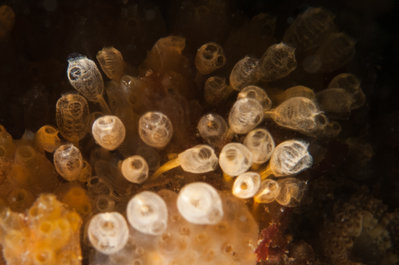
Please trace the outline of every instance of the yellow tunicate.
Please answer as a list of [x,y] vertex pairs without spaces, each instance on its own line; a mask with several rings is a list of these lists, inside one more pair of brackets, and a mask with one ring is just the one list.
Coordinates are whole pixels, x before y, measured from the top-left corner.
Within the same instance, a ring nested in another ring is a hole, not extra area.
[[89,196],[87,195],[86,190],[78,186],[73,186],[66,192],[62,198],[62,201],[69,205],[70,207],[74,208],[77,212],[83,216],[86,216],[91,213],[92,209],[92,205],[91,205]]
[[59,131],[55,128],[52,126],[48,125],[44,125],[36,132],[35,137],[35,142],[37,146],[38,146],[47,152],[51,153],[52,152],[61,145],[61,140],[58,135]]

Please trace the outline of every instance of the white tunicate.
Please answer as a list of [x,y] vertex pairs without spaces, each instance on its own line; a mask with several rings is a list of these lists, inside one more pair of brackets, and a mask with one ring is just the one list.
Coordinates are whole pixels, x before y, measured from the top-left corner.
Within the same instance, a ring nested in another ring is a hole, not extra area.
[[277,181],[280,187],[280,191],[277,197],[276,196],[276,200],[280,205],[288,207],[293,207],[297,206],[300,202],[304,194],[306,187],[306,182],[299,180],[295,178],[285,178]]
[[270,167],[274,176],[285,176],[289,175],[296,174],[308,168],[312,165],[313,160],[311,155],[309,154],[308,149],[309,144],[303,141],[295,140],[289,140],[283,142],[276,146],[270,160]]
[[110,150],[115,150],[123,142],[125,138],[126,130],[124,125],[120,119],[116,116],[112,115],[107,115],[97,118],[92,126],[92,133],[95,141],[105,149]]
[[234,104],[229,113],[228,122],[231,130],[235,133],[240,134],[244,134],[255,128],[263,119],[264,115],[264,111],[262,106],[257,100],[250,98],[243,98],[237,100]]
[[217,145],[222,141],[228,130],[228,127],[226,122],[223,118],[223,117],[217,114],[213,114],[211,113],[202,116],[198,123],[197,128],[202,138],[211,145]]
[[153,192],[148,191],[144,191],[137,194],[128,202],[127,209],[127,218],[131,226],[137,230],[145,234],[156,235],[160,235],[166,230],[167,226],[168,212],[166,204],[164,200],[157,194]]
[[104,89],[104,85],[102,77],[94,61],[90,60],[85,56],[78,56],[68,60],[68,65],[67,74],[70,84],[80,93],[90,101],[98,101],[98,97],[102,95]]
[[265,90],[258,86],[252,85],[246,87],[241,90],[237,97],[237,99],[247,98],[251,98],[256,100],[262,105],[264,110],[270,110],[272,106],[272,102],[265,91]]
[[142,183],[148,178],[149,174],[149,169],[148,165],[146,161],[143,157],[138,155],[134,155],[124,159],[121,165],[121,172],[124,177],[129,181],[133,183],[141,184]]
[[183,170],[187,172],[196,173],[204,173],[215,170],[218,164],[218,159],[214,151],[210,146],[206,145],[198,145],[193,147],[186,150],[178,155],[178,159]]
[[219,164],[224,173],[230,176],[237,176],[247,171],[251,166],[253,161],[252,154],[248,148],[244,145],[240,143],[229,143],[224,146],[220,153],[219,158]]
[[173,128],[172,124],[170,120],[166,115],[160,112],[152,111],[141,116],[139,120],[139,135],[143,142],[152,147],[158,148],[162,148],[166,146],[170,141],[173,135]]
[[229,80],[231,85],[233,89],[239,91],[243,88],[249,85],[254,84],[258,81],[257,76],[257,68],[259,63],[258,59],[247,56],[237,62],[233,68],[230,74]]
[[267,179],[263,180],[260,185],[259,191],[254,197],[255,202],[260,203],[270,203],[274,201],[279,194],[280,192],[280,186],[278,182],[272,179]]
[[237,197],[242,198],[244,199],[253,197],[257,192],[259,189],[261,181],[261,178],[259,174],[255,172],[246,172],[244,173],[239,175],[235,180],[232,189],[232,193]]
[[60,175],[65,179],[69,181],[77,180],[80,174],[83,164],[83,159],[80,150],[72,144],[67,144],[59,146],[55,151],[53,159],[55,168],[59,175]]
[[244,144],[251,152],[253,156],[253,163],[261,164],[269,160],[273,152],[275,147],[275,143],[273,138],[270,133],[270,132],[265,129],[261,128],[257,128],[249,132],[246,136],[244,140]]
[[89,240],[95,249],[103,254],[108,255],[115,253],[122,249],[126,244],[128,240],[129,236],[129,231],[127,223],[124,217],[120,213],[116,212],[106,212],[94,215],[91,219],[88,226],[88,231],[87,231]]
[[221,221],[224,213],[220,196],[215,188],[208,184],[203,182],[195,182],[187,185],[182,188],[178,195],[177,202],[177,206],[178,210],[183,217],[189,222],[196,224],[208,224],[212,225],[216,224]]

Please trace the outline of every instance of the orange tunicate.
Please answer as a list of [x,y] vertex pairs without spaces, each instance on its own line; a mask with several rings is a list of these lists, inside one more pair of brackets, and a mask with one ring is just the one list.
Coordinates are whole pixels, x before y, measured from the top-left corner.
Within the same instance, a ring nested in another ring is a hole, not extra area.
[[67,204],[72,208],[76,210],[81,216],[86,216],[90,214],[92,210],[92,206],[90,202],[90,199],[88,195],[86,190],[79,186],[71,186],[65,193],[62,197],[62,201]]

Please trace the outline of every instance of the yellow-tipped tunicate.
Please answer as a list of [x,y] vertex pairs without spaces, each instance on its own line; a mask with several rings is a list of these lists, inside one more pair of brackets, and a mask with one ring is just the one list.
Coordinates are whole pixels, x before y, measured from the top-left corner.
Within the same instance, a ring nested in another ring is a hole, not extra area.
[[293,207],[297,206],[300,202],[304,194],[306,187],[306,182],[299,180],[295,178],[285,178],[277,181],[280,187],[280,190],[278,195],[276,198],[276,200],[280,205],[288,207]]
[[151,111],[141,116],[139,120],[139,135],[142,141],[148,145],[152,147],[158,148],[160,149],[165,147],[170,141],[173,135],[173,127],[171,122],[169,118],[164,114],[160,112],[155,111]]
[[138,155],[134,155],[127,158],[122,161],[121,166],[121,172],[124,177],[129,181],[133,183],[141,184],[142,183],[148,178],[149,174],[149,169],[148,165],[146,161],[143,157]]
[[171,169],[176,167],[181,166],[184,171],[192,173],[204,173],[209,172],[215,170],[218,164],[218,159],[212,147],[205,145],[197,145],[182,152],[178,154],[178,157],[174,159],[167,162],[163,165],[153,174],[152,179],[167,171]]
[[148,191],[144,191],[137,194],[128,202],[127,209],[127,217],[128,221],[132,227],[141,232],[145,234],[156,235],[160,235],[165,231],[167,227],[168,213],[167,206],[164,200],[157,194],[153,192]]
[[117,252],[123,248],[126,244],[128,240],[129,236],[129,231],[127,223],[124,217],[120,213],[116,212],[107,212],[94,215],[89,222],[88,229],[88,237],[90,242],[96,250],[106,255],[109,255]]
[[226,136],[228,130],[228,126],[226,122],[223,117],[217,114],[210,113],[203,116],[201,118],[198,123],[197,128],[202,138],[208,143],[213,146],[217,146],[221,144],[224,140]]
[[244,173],[239,175],[235,180],[233,185],[232,190],[233,195],[239,198],[245,199],[253,197],[257,192],[259,189],[261,181],[260,175],[258,173],[254,172],[246,172]]
[[280,192],[280,186],[278,182],[272,179],[266,179],[261,182],[260,186],[259,191],[254,197],[254,201],[258,203],[270,203],[274,201],[279,194]]
[[35,141],[37,145],[47,152],[51,153],[52,152],[61,145],[61,140],[58,135],[59,131],[55,128],[52,126],[48,125],[44,125],[36,132],[35,137]]
[[112,115],[105,115],[95,120],[92,127],[92,134],[96,142],[105,149],[110,150],[115,150],[123,142],[125,138],[126,130],[124,125],[120,119],[116,116]]
[[275,147],[275,143],[272,136],[271,136],[270,132],[265,129],[261,128],[257,128],[249,132],[246,136],[244,140],[244,144],[251,152],[253,156],[253,163],[261,164],[269,160],[273,152]]
[[262,105],[264,110],[266,111],[272,108],[272,102],[265,91],[261,87],[253,85],[251,85],[246,87],[241,90],[237,97],[237,99],[247,98],[251,98],[256,100]]
[[253,156],[249,149],[244,145],[240,143],[229,143],[224,146],[220,153],[219,158],[219,164],[224,173],[230,176],[237,176],[245,172],[249,169],[252,164],[253,160]]
[[105,47],[97,53],[96,59],[97,59],[101,67],[101,68],[108,78],[112,80],[119,81],[123,75],[124,73],[125,61],[124,63],[123,57],[120,51],[113,47]]
[[264,111],[262,106],[257,100],[250,98],[243,98],[237,100],[234,104],[229,113],[228,121],[231,131],[238,134],[244,134],[255,128],[263,119],[264,115]]
[[233,68],[230,74],[229,80],[231,87],[235,90],[239,91],[243,89],[245,87],[249,85],[255,84],[258,80],[257,73],[257,69],[259,62],[259,60],[255,58],[246,56],[237,62]]
[[220,196],[215,188],[208,184],[203,182],[195,182],[187,185],[182,188],[178,195],[177,202],[177,207],[180,214],[189,222],[196,224],[208,224],[212,225],[216,224],[221,221],[224,213]]
[[86,98],[90,101],[94,102],[98,102],[104,110],[108,113],[110,113],[110,110],[108,106],[103,97],[104,83],[101,74],[94,61],[90,60],[85,56],[79,56],[68,59],[68,63],[67,76],[70,83],[74,88]]
[[224,66],[226,62],[226,59],[224,54],[223,49],[219,44],[213,42],[209,42],[202,45],[197,51],[195,59],[195,65],[199,73],[203,75],[209,74],[214,71]]
[[272,174],[278,177],[282,176],[286,176],[296,174],[308,168],[312,165],[313,161],[312,156],[309,154],[308,149],[309,144],[303,141],[297,140],[289,140],[283,142],[276,146],[274,151],[271,157],[269,166]]
[[59,175],[60,175],[65,179],[69,181],[77,180],[79,178],[80,174],[83,164],[83,159],[80,150],[72,144],[65,144],[58,147],[54,153],[54,164],[55,168]]

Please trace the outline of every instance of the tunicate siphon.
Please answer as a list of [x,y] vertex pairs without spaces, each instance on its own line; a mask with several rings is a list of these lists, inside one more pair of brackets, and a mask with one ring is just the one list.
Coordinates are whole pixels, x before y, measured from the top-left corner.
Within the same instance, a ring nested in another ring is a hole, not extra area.
[[237,176],[247,171],[251,167],[253,160],[253,156],[249,149],[244,145],[240,143],[229,143],[224,146],[220,153],[219,158],[219,164],[224,173],[230,176]]
[[55,150],[53,159],[55,168],[58,173],[65,179],[69,181],[77,180],[79,178],[80,172],[82,168],[83,163],[83,159],[80,150],[72,144],[66,144],[60,146]]
[[273,152],[275,147],[275,143],[272,136],[268,130],[262,128],[258,128],[249,132],[246,136],[244,140],[244,144],[251,152],[253,156],[253,163],[261,164],[269,160]]
[[228,121],[231,131],[238,134],[244,134],[255,128],[263,119],[264,115],[264,111],[262,106],[257,100],[250,98],[243,98],[237,100],[232,107],[229,114]]
[[127,218],[131,226],[137,230],[145,234],[156,235],[160,235],[167,229],[168,212],[166,204],[164,200],[157,194],[153,192],[148,191],[144,191],[137,194],[128,202],[127,209]]
[[220,196],[215,188],[208,184],[203,182],[195,182],[186,185],[181,189],[178,195],[177,202],[177,207],[180,214],[189,222],[196,224],[207,224],[212,225],[216,224],[221,221],[224,213]]
[[260,175],[258,173],[254,172],[246,172],[244,173],[239,175],[235,180],[232,188],[232,192],[234,196],[245,199],[253,197],[257,192],[259,189],[261,181]]
[[117,116],[111,115],[107,115],[97,118],[92,126],[92,133],[93,137],[97,143],[105,149],[110,150],[114,150],[124,141],[126,132],[125,127],[121,120]]
[[195,58],[195,65],[199,73],[203,75],[206,75],[224,66],[226,61],[224,54],[223,49],[219,44],[213,42],[209,42],[201,46],[197,51]]
[[173,127],[171,122],[169,118],[164,114],[160,112],[152,111],[141,116],[139,120],[139,129],[138,127],[140,137],[143,142],[152,147],[158,148],[160,149],[165,147],[170,141],[173,135]]
[[117,252],[123,248],[126,244],[128,240],[129,236],[129,231],[126,220],[120,213],[116,212],[106,212],[94,215],[89,222],[88,229],[88,237],[91,243],[96,250],[106,255],[109,255]]
[[124,177],[129,181],[133,183],[141,184],[142,183],[148,178],[149,174],[149,168],[147,163],[145,159],[142,157],[138,155],[134,155],[127,158],[122,161],[121,166],[121,172]]

